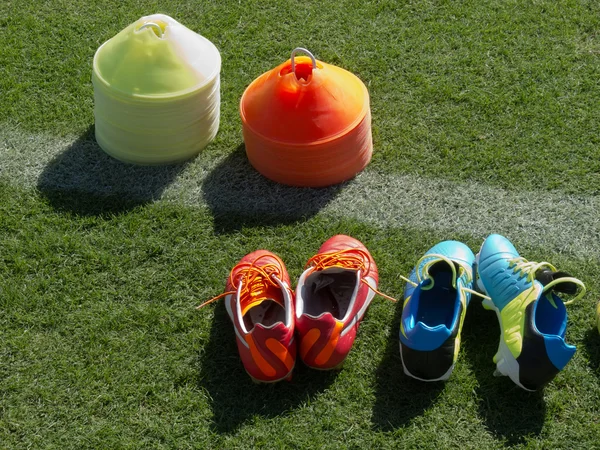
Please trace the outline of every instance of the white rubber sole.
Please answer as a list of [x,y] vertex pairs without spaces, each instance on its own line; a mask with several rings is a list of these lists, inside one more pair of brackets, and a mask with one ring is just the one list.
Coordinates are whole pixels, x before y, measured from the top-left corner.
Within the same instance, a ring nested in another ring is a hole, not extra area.
[[[517,385],[526,391],[533,392],[533,390],[525,388],[520,382],[519,377],[519,364],[507,346],[504,339],[504,331],[502,325],[500,311],[491,300],[485,298],[482,302],[483,307],[488,310],[492,310],[496,312],[497,317],[501,333],[498,349],[492,360],[496,363],[496,369],[494,372],[494,377],[507,376]],[[479,260],[479,253],[475,257],[476,271],[476,282],[478,290],[487,295],[488,294],[478,274]]]
[[403,369],[405,374],[410,377],[424,382],[431,382],[444,381],[448,380],[450,376],[454,369],[455,363],[450,367],[447,372],[440,377],[435,379],[424,379],[416,376],[411,373],[407,368],[404,362],[402,351],[402,343],[399,344],[400,349],[400,353]]

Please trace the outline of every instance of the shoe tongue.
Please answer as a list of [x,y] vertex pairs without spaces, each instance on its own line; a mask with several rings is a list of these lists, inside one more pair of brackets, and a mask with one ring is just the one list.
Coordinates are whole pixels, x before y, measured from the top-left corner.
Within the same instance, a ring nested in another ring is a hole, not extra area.
[[251,291],[244,294],[240,300],[242,312],[243,317],[251,308],[255,307],[268,300],[278,303],[284,307],[283,294],[282,296],[281,288],[269,285],[268,288],[253,292]]
[[265,301],[266,300],[273,300],[264,296],[263,296],[259,298],[247,296],[246,300],[241,302],[242,304],[242,316],[244,316],[250,309],[259,305]]
[[[547,268],[543,268],[536,272],[536,279],[545,286],[551,282],[557,279],[567,277],[571,277],[571,275],[566,272],[562,271],[557,271],[555,272]],[[574,295],[577,293],[578,287],[575,283],[566,281],[566,282],[559,283],[552,287],[552,291],[565,294]]]

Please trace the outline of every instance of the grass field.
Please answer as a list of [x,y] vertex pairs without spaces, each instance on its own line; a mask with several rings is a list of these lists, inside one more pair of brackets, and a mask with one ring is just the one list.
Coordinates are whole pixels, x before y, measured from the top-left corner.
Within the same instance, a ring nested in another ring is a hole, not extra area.
[[[595,327],[594,308],[600,293],[600,4],[595,1],[425,1],[275,1],[3,0],[0,9],[0,449],[47,448],[600,448],[600,337]],[[507,235],[527,259],[549,261],[585,281],[589,294],[569,308],[568,341],[579,348],[572,362],[540,393],[525,393],[508,379],[492,377],[499,330],[495,316],[474,299],[467,312],[459,361],[448,383],[422,384],[403,375],[398,349],[400,306],[377,297],[368,311],[342,372],[314,372],[298,363],[292,383],[256,387],[245,373],[237,354],[233,331],[222,303],[196,312],[195,305],[222,292],[229,270],[243,255],[260,247],[280,254],[294,279],[324,240],[339,232],[362,239],[378,262],[382,292],[401,298],[405,276],[425,250],[442,239],[459,239],[476,250],[492,231]],[[215,141],[191,162],[171,167],[132,167],[108,158],[94,142],[91,63],[96,48],[131,22],[153,12],[166,13],[215,42],[223,57],[221,128]],[[295,46],[308,47],[320,59],[356,73],[370,89],[375,155],[365,172],[341,186],[316,190],[279,187],[255,173],[245,158],[237,105],[244,88],[257,76],[285,60]]]

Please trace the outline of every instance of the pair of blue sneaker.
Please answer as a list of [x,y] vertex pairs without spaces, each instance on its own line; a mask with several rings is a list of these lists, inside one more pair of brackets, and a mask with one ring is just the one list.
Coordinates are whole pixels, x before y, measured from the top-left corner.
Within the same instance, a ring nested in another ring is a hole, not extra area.
[[[405,374],[422,381],[436,381],[448,379],[453,370],[459,351],[462,327],[472,293],[483,297],[483,307],[497,312],[501,334],[498,350],[493,359],[497,367],[495,375],[509,376],[519,387],[529,391],[537,390],[553,379],[572,357],[576,348],[565,342],[567,315],[565,305],[585,295],[585,286],[581,281],[545,262],[530,262],[521,257],[509,240],[495,233],[485,240],[477,256],[464,244],[456,241],[444,241],[434,246],[419,260],[409,276],[404,294],[404,303],[400,327],[400,353]],[[558,293],[576,296],[569,302],[563,302]]]

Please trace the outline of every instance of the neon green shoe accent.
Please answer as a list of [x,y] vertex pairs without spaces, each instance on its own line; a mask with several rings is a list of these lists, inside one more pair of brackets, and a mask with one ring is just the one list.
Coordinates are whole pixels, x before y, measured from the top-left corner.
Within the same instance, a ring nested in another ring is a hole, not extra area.
[[[553,271],[557,271],[556,267],[547,262],[531,262],[522,257],[518,257],[509,261],[509,268],[512,268],[515,273],[522,276],[526,274],[528,282],[533,283],[537,271],[544,267],[546,267]],[[586,291],[584,283],[578,279],[573,277],[562,277],[554,280],[544,286],[543,293],[545,293],[558,284],[567,282],[578,285],[580,289],[578,294],[573,299],[564,302],[564,305],[568,305],[581,298],[585,295]],[[551,304],[556,308],[553,297],[548,297]]]
[[[517,274],[527,276],[527,280],[532,284],[531,288],[522,292],[505,306],[500,312],[501,322],[504,332],[503,336],[507,347],[516,359],[521,353],[523,342],[523,335],[525,316],[525,311],[528,305],[539,298],[542,295],[558,284],[567,282],[577,284],[580,288],[578,295],[568,302],[564,302],[565,306],[569,304],[585,295],[586,289],[584,283],[577,279],[572,277],[562,277],[556,279],[544,286],[538,282],[534,282],[536,272],[543,267],[547,267],[554,271],[558,270],[548,262],[530,262],[521,257],[509,261],[509,266]],[[548,297],[552,305],[556,308],[553,297],[550,294]]]
[[461,341],[460,333],[456,336],[455,341],[455,345],[453,358],[453,362],[456,362],[459,353]]
[[[433,265],[441,261],[445,261],[452,270],[452,287],[456,289],[457,287],[456,283],[459,278],[464,278],[464,283],[468,284],[472,282],[473,278],[470,267],[467,267],[462,263],[458,261],[454,261],[444,255],[438,254],[426,254],[420,258],[416,264],[418,268],[425,259],[429,259],[429,261],[423,265],[422,269],[416,273],[417,283],[403,276],[400,276],[401,279],[415,287],[419,286],[425,279],[430,281],[427,286],[421,286],[421,290],[429,290],[433,288],[434,284],[434,279],[429,276],[429,268]],[[469,288],[462,286],[461,290],[478,296],[485,299],[489,299],[489,297]],[[454,262],[456,262],[459,266],[459,273],[457,274]]]
[[500,313],[502,326],[504,333],[504,341],[512,354],[516,359],[520,354],[522,349],[523,339],[523,332],[525,324],[525,311],[528,305],[538,299],[543,289],[542,283],[533,283],[530,289],[524,291],[512,300],[504,307]]
[[459,323],[458,330],[455,340],[455,345],[454,352],[453,361],[456,362],[460,348],[461,340],[461,334],[464,321],[466,316],[467,306],[465,291],[471,292],[471,290],[463,287],[460,291],[460,299],[462,306],[462,310]]
[[[404,326],[402,321],[400,321],[400,331],[404,337],[408,339],[407,335],[405,331]],[[406,307],[411,297],[412,296],[408,296],[405,300],[403,304],[403,309]]]

